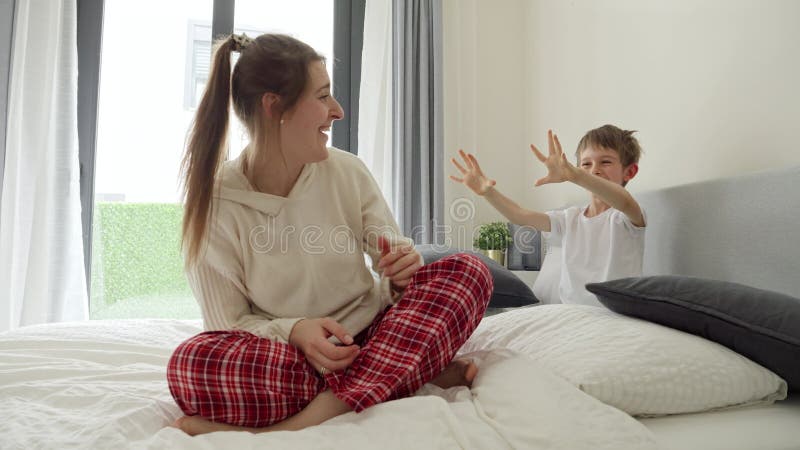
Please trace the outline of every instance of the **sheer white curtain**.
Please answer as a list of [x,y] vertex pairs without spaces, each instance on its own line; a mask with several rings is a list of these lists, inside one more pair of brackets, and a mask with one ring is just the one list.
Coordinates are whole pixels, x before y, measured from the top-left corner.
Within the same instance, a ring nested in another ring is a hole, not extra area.
[[365,5],[364,34],[362,56],[362,69],[359,99],[358,154],[369,168],[379,185],[387,202],[396,216],[398,212],[393,181],[392,122],[392,2],[384,0],[367,0]]
[[77,131],[77,13],[76,0],[16,0],[11,71],[9,84],[6,152],[0,218],[0,331],[30,324],[87,319],[88,313],[83,259]]
[[441,0],[368,0],[365,5],[364,36],[358,131],[358,151],[377,180],[403,232],[418,244],[443,242],[444,238],[443,219],[444,201],[443,172],[442,53],[442,15]]

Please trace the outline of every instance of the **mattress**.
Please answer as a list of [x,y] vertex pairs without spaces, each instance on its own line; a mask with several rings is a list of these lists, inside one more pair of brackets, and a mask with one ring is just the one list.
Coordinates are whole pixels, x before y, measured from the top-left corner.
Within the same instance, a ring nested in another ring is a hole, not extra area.
[[659,442],[665,449],[673,450],[795,450],[800,449],[800,396],[795,393],[785,400],[769,405],[760,405],[705,413],[677,415],[640,420],[647,428],[653,432]]
[[599,402],[522,355],[502,350],[471,353],[470,357],[481,367],[471,390],[464,387],[443,390],[428,384],[414,397],[379,404],[359,414],[349,413],[301,431],[254,434],[243,432],[214,433],[192,437],[168,425],[183,414],[171,399],[165,380],[165,366],[176,344],[200,331],[200,323],[169,320],[122,320],[55,324],[27,327],[0,334],[0,449],[124,448],[183,449],[244,448],[321,448],[372,449],[376,447],[395,449],[497,449],[530,448],[657,449],[655,438],[646,427],[621,411]]
[[717,412],[637,420],[595,399],[527,357],[508,350],[487,350],[467,354],[481,367],[472,389],[458,388],[443,390],[428,384],[414,397],[380,404],[359,414],[349,413],[300,432],[285,432],[256,435],[243,432],[229,432],[190,437],[169,425],[182,414],[170,396],[165,379],[165,365],[172,351],[180,342],[201,330],[200,322],[152,319],[80,322],[31,326],[0,334],[0,449],[58,448],[168,448],[172,449],[219,448],[323,448],[372,449],[380,442],[382,448],[448,449],[452,448],[485,449],[578,449],[800,449],[800,401],[796,398],[772,405]]

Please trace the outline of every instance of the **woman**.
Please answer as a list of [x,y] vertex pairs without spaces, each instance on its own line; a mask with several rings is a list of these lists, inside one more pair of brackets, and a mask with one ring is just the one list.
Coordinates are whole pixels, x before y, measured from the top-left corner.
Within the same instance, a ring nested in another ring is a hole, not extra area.
[[[175,424],[189,434],[223,430],[273,431],[301,429],[352,410],[359,412],[377,403],[411,395],[429,380],[442,387],[470,384],[478,370],[470,361],[451,361],[481,319],[493,288],[487,268],[475,256],[457,255],[424,267],[410,240],[402,236],[374,180],[358,157],[325,146],[332,122],[343,117],[342,108],[330,94],[330,85],[323,58],[305,43],[284,35],[265,34],[253,40],[236,34],[218,43],[207,87],[196,114],[183,162],[185,201],[183,240],[189,282],[202,310],[205,332],[179,345],[168,364],[167,377],[171,393],[186,415]],[[237,160],[223,162],[230,104],[250,134],[250,143]],[[363,254],[369,254],[379,279],[372,276]],[[231,75],[230,56],[235,50],[241,53]]]

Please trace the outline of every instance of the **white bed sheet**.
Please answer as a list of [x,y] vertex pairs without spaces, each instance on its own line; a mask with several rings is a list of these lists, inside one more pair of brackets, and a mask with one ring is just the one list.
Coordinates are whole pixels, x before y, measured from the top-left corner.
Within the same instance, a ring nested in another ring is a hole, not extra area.
[[73,323],[28,327],[0,335],[0,449],[59,448],[168,448],[172,449],[253,448],[398,448],[432,449],[471,448],[480,449],[527,448],[658,449],[653,433],[631,417],[592,398],[524,356],[503,350],[472,354],[481,369],[472,389],[456,388],[445,391],[429,385],[416,397],[380,404],[360,414],[348,413],[319,426],[292,433],[214,433],[193,438],[167,426],[182,414],[170,397],[164,378],[165,366],[173,348],[182,340],[201,330],[198,323],[166,320],[140,320]]
[[639,420],[651,431],[666,450],[800,450],[800,395],[793,393],[785,400],[769,405],[757,405],[749,407],[694,414],[686,414]]

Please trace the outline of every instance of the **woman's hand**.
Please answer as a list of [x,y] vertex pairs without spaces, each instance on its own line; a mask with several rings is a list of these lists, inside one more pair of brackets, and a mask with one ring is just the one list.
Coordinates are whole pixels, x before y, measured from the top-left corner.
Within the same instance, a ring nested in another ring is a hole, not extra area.
[[[350,366],[359,353],[360,347],[353,344],[353,339],[346,331],[342,325],[330,318],[320,318],[318,319],[302,319],[295,324],[289,336],[289,343],[302,351],[307,359],[316,370],[323,374],[330,372],[342,370]],[[336,345],[327,340],[332,335],[336,336],[345,346]]]
[[423,265],[423,261],[421,256],[412,245],[406,245],[392,249],[388,240],[382,236],[378,236],[378,246],[382,254],[377,266],[378,269],[383,269],[383,275],[389,278],[395,290],[400,291],[404,290],[410,282],[413,276]]
[[483,196],[490,188],[496,184],[496,181],[488,178],[484,175],[474,155],[470,154],[466,154],[463,150],[459,150],[459,154],[464,162],[466,168],[457,162],[455,158],[451,158],[451,162],[459,170],[463,177],[459,178],[451,175],[450,179],[463,184],[477,194]]
[[531,149],[539,161],[543,162],[549,171],[546,176],[536,181],[535,186],[551,183],[556,183],[574,180],[575,172],[579,170],[568,161],[566,155],[563,153],[562,148],[557,136],[550,130],[548,130],[548,156],[546,157],[531,143]]

